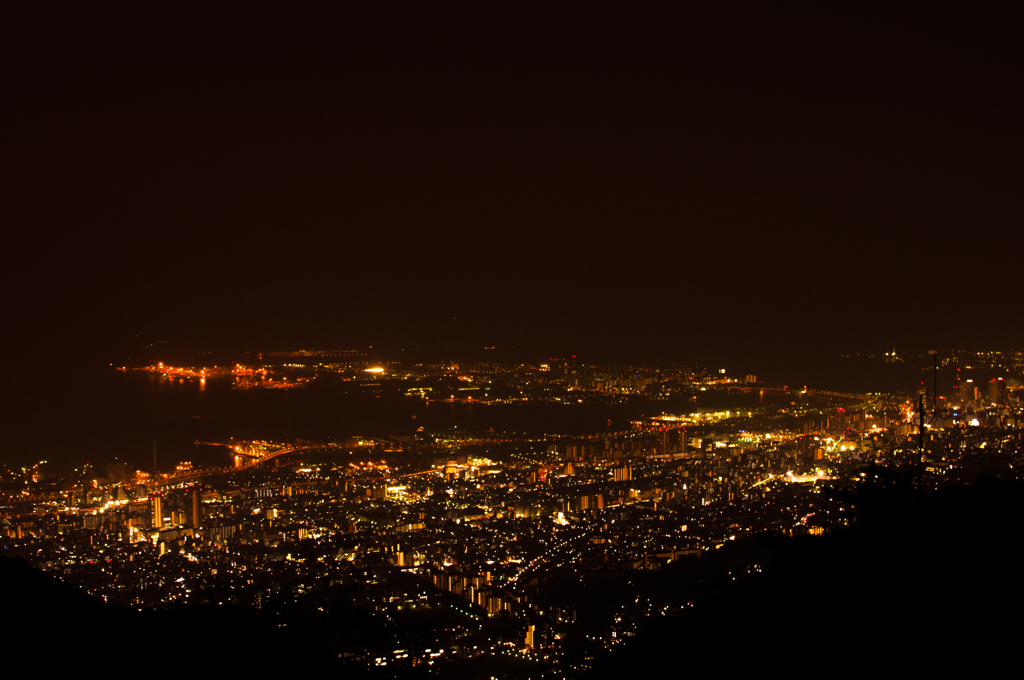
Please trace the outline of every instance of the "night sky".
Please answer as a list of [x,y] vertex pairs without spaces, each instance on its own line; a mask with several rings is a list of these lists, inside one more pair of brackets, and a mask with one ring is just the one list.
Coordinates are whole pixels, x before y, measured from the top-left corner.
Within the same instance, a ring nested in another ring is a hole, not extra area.
[[467,351],[494,344],[540,355],[569,354],[624,361],[743,362],[743,368],[768,374],[795,360],[892,347],[1006,347],[1020,344],[1022,168],[1024,141],[1017,21],[997,14],[940,14],[932,4],[895,14],[801,7],[696,14],[576,4],[528,11],[514,4],[473,8],[432,4],[372,14],[111,14],[8,16],[0,55],[4,90],[5,340],[16,363],[51,353],[99,363],[139,341],[164,339],[222,348],[269,349],[381,346]]

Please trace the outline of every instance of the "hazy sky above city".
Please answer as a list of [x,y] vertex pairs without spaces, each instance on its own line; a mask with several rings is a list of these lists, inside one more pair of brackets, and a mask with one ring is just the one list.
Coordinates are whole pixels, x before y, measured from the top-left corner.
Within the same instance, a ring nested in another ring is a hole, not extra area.
[[706,14],[584,4],[551,7],[427,5],[371,14],[129,14],[11,17],[2,46],[5,128],[6,313],[16,350],[62,347],[96,350],[138,337],[263,348],[407,345],[450,348],[513,345],[543,352],[709,361],[729,355],[764,361],[892,347],[1017,345],[1022,329],[1020,302],[1022,112],[1018,41],[1008,16],[938,14],[932,5],[894,15],[809,7]]

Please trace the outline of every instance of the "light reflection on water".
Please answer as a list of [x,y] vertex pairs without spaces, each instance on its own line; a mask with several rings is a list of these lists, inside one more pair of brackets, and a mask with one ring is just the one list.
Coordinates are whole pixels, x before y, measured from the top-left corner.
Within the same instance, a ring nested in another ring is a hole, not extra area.
[[112,388],[120,393],[115,400],[131,404],[136,415],[123,421],[126,439],[140,441],[118,455],[140,458],[138,464],[146,468],[152,437],[157,436],[161,470],[187,460],[197,465],[222,465],[231,463],[225,447],[197,446],[195,442],[226,442],[230,440],[261,439],[276,441],[345,439],[355,436],[382,437],[408,435],[422,427],[427,434],[453,430],[511,432],[532,435],[555,434],[580,435],[628,429],[631,420],[663,413],[684,414],[699,409],[745,409],[789,399],[774,394],[701,392],[696,399],[680,396],[654,402],[636,399],[615,403],[576,403],[524,402],[492,404],[465,402],[429,402],[399,393],[368,394],[347,383],[322,382],[306,389],[233,389],[231,377],[181,378],[154,374],[124,373]]

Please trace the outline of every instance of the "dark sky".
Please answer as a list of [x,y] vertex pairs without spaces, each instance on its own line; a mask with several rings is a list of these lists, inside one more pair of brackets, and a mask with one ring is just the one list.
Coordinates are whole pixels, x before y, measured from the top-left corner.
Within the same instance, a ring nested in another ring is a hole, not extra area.
[[799,357],[896,347],[1021,345],[1022,87],[1017,20],[962,5],[958,15],[927,5],[895,14],[791,6],[701,14],[575,3],[528,11],[517,5],[430,5],[375,14],[111,14],[10,16],[1,48],[4,101],[5,309],[13,357],[57,349],[85,358],[130,345],[135,337],[245,348],[513,345],[541,353],[704,362],[730,358],[767,371]]

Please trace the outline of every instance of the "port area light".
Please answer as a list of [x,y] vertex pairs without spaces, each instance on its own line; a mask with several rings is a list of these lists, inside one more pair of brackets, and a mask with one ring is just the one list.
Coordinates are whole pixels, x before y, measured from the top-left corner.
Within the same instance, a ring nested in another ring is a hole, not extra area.
[[363,370],[366,372],[374,374],[381,374],[386,370],[382,367],[370,367]]

